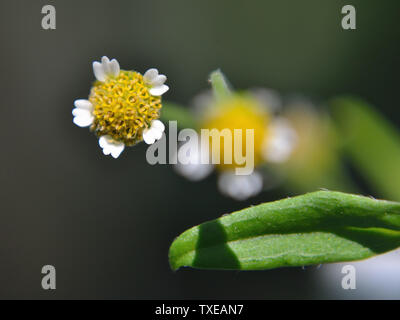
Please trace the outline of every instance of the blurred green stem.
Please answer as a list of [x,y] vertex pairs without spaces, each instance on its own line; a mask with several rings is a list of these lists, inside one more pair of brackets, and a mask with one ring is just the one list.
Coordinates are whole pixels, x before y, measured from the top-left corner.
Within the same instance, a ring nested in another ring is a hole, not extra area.
[[229,97],[232,93],[230,89],[226,79],[223,73],[218,69],[219,70],[213,71],[210,75],[210,80],[214,95],[217,100],[225,99],[225,98]]

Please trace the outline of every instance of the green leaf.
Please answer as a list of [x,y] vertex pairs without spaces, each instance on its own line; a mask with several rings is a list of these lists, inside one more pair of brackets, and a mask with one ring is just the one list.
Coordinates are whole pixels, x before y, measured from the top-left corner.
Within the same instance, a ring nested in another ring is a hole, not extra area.
[[386,198],[392,200],[400,201],[400,135],[396,128],[383,118],[381,114],[371,106],[357,98],[347,97],[341,97],[332,101],[331,105],[338,131],[344,144],[344,149],[350,157],[355,166],[378,195]]
[[186,108],[178,104],[171,102],[163,102],[163,106],[161,110],[161,119],[166,122],[171,121],[177,121],[178,128],[192,128],[196,129],[198,125],[196,120],[188,108]]
[[210,75],[210,80],[214,95],[217,100],[219,100],[224,99],[228,97],[232,94],[225,76],[224,75],[220,70],[215,70],[217,71],[213,71]]
[[286,266],[299,266],[364,259],[382,253],[392,250],[400,246],[400,203],[381,200],[338,192],[320,191],[300,196],[254,206],[199,225],[188,230],[175,239],[170,248],[169,257],[171,268],[175,270],[185,265],[196,268],[219,269],[252,270],[268,269]]

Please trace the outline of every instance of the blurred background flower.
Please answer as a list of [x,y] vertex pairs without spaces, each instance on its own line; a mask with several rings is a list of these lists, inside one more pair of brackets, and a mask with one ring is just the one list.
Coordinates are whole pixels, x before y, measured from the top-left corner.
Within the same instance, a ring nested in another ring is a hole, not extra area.
[[[175,165],[176,171],[190,180],[198,181],[211,173],[214,167],[218,172],[218,189],[224,194],[237,200],[244,200],[256,195],[262,191],[264,185],[269,185],[268,177],[263,174],[263,170],[258,170],[262,164],[285,162],[289,157],[296,143],[296,133],[285,119],[276,113],[279,102],[279,95],[271,90],[264,89],[242,92],[233,92],[228,88],[223,75],[218,71],[212,74],[211,82],[214,87],[214,93],[209,91],[194,98],[195,103],[193,108],[195,115],[193,122],[197,122],[196,127],[200,136],[200,130],[218,130],[218,135],[210,138],[209,144],[199,143],[200,152],[192,152],[189,164],[179,163]],[[248,165],[247,160],[250,155],[252,159],[251,166],[257,168],[249,174],[241,175],[236,172],[236,168],[242,168]],[[246,133],[248,129],[253,130],[253,140],[250,148]],[[206,152],[209,164],[202,164],[200,154]],[[174,118],[178,112],[185,113],[184,109],[174,104]],[[246,156],[239,161],[235,155],[236,150],[240,150],[240,154]],[[219,95],[217,81],[221,81],[224,87]],[[237,142],[235,138],[235,130],[240,130],[241,134]],[[212,159],[218,159],[218,163],[213,162]],[[214,139],[220,142],[214,145]],[[220,78],[213,79],[213,75]],[[226,94],[223,98],[218,96]],[[229,139],[223,134],[228,134]],[[180,149],[185,148],[184,144]],[[168,103],[165,108],[169,108]]]

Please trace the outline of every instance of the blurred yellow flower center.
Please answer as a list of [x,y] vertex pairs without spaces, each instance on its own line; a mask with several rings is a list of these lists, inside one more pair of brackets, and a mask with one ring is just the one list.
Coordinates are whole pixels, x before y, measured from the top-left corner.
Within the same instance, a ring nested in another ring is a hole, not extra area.
[[[260,164],[262,157],[262,148],[263,142],[268,132],[269,114],[257,100],[248,96],[244,96],[234,95],[233,97],[225,99],[217,103],[213,109],[215,113],[208,116],[200,128],[212,130],[214,128],[220,131],[224,129],[229,129],[231,133],[232,139],[230,146],[225,146],[225,140],[222,136],[220,146],[214,146],[210,141],[210,148],[212,155],[220,158],[220,164],[216,166],[221,170],[232,169],[245,166],[243,164],[235,162],[234,151],[238,146],[234,138],[234,130],[238,129],[242,131],[242,154],[246,153],[246,129],[254,129],[254,160],[254,165]],[[227,156],[232,159],[232,164],[226,163]],[[230,155],[225,155],[225,152],[230,152]]]
[[143,76],[137,72],[121,70],[120,74],[116,77],[110,77],[104,82],[96,81],[93,86],[90,93],[89,100],[92,104],[94,108],[93,114],[95,118],[91,129],[95,131],[98,136],[108,135],[117,141],[123,142],[125,145],[130,146],[142,141],[143,130],[151,126],[151,121],[159,118],[159,112],[161,108],[161,97],[150,95],[148,89],[143,80]]

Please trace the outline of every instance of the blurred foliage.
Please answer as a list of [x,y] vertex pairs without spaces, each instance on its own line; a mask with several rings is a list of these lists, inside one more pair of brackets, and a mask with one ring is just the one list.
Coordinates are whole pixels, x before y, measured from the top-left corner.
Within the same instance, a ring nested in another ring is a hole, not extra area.
[[210,81],[215,99],[219,100],[222,99],[229,97],[231,94],[230,86],[229,86],[226,78],[223,73],[219,70],[215,70],[217,71],[213,71],[210,75]]
[[287,107],[284,112],[284,116],[288,119],[295,130],[297,135],[297,143],[292,155],[287,162],[277,166],[277,170],[283,175],[286,181],[285,187],[289,192],[300,193],[309,192],[321,188],[345,191],[355,191],[355,187],[347,175],[344,169],[339,156],[339,148],[338,137],[334,127],[328,114],[320,110],[316,110],[312,105],[304,103],[296,103]]
[[163,102],[163,106],[161,112],[161,118],[164,122],[173,121],[177,121],[178,127],[182,129],[186,128],[190,128],[197,129],[198,124],[191,111],[183,106],[173,102]]
[[376,110],[372,106],[357,98],[351,97],[339,97],[331,101],[331,106],[338,132],[345,151],[352,161],[354,166],[378,195],[393,200],[400,200],[400,136],[398,130],[392,125]]

